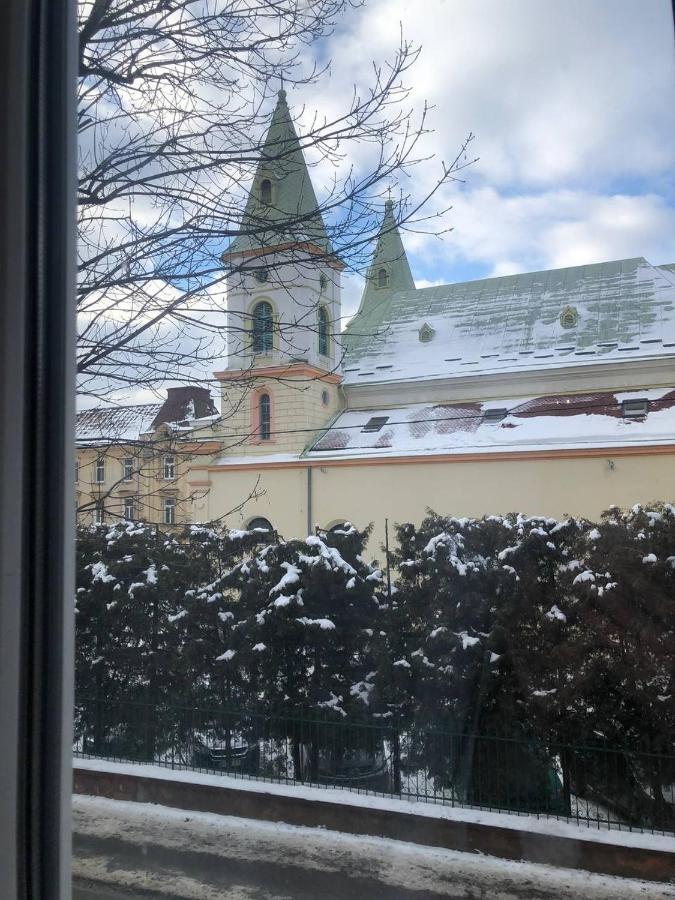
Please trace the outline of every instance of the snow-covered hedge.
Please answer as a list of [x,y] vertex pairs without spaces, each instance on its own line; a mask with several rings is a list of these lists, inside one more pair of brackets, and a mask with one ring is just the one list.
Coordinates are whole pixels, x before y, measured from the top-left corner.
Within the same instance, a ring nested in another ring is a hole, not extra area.
[[108,704],[123,697],[153,704],[232,705],[287,713],[315,711],[339,721],[360,717],[465,731],[533,735],[562,742],[604,741],[613,746],[639,746],[671,753],[675,731],[675,509],[664,505],[605,513],[600,523],[513,515],[458,519],[431,514],[419,526],[399,525],[392,563],[393,585],[390,596],[381,570],[364,562],[365,533],[349,528],[296,541],[264,543],[259,534],[193,526],[180,535],[168,536],[149,526],[130,524],[80,531],[78,544],[77,619],[77,683],[80,696],[103,697]]

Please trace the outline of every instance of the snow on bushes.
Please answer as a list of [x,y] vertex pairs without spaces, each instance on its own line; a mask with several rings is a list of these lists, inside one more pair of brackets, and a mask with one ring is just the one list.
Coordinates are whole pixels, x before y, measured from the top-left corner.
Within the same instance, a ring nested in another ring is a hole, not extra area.
[[390,596],[381,569],[364,563],[365,534],[351,526],[298,541],[264,543],[260,534],[193,525],[175,537],[135,522],[78,532],[77,617],[77,681],[80,694],[210,706],[228,704],[280,712],[312,712],[338,718],[364,716],[478,733],[497,732],[513,736],[540,735],[542,741],[597,742],[671,752],[675,735],[673,677],[675,666],[675,508],[667,503],[646,508],[610,509],[599,523],[519,515],[455,518],[430,513],[419,527],[405,524],[397,528],[398,545],[392,556],[394,583]]

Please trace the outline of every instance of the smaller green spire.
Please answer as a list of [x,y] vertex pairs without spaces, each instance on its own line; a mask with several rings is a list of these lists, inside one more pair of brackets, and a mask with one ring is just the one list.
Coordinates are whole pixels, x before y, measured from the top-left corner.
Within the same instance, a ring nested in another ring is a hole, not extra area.
[[368,317],[386,309],[392,296],[399,291],[415,290],[415,285],[394,213],[394,204],[389,198],[385,204],[385,212],[378,236],[375,252],[366,277],[366,282],[357,317]]

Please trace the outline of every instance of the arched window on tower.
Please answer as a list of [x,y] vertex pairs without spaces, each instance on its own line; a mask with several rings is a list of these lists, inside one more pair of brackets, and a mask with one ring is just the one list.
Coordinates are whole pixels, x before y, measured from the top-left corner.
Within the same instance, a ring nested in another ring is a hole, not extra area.
[[264,353],[272,351],[273,347],[273,310],[271,304],[266,301],[261,301],[255,305],[253,312],[252,321],[252,348],[254,353]]
[[261,203],[267,206],[271,205],[272,201],[272,185],[270,179],[263,179],[260,185],[260,197]]
[[259,420],[259,440],[268,442],[271,438],[271,400],[269,394],[264,393],[259,396],[258,404]]
[[319,307],[318,316],[318,351],[320,355],[327,356],[329,355],[329,322],[328,313],[325,307]]
[[379,268],[377,275],[377,288],[387,288],[389,281],[389,276],[387,270],[384,268]]

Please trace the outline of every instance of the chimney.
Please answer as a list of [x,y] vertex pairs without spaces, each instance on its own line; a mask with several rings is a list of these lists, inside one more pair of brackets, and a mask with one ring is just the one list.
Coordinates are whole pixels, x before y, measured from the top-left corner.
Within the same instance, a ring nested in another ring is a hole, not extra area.
[[183,386],[167,388],[167,397],[152,423],[153,429],[164,423],[174,423],[189,424],[191,420],[217,415],[218,411],[214,405],[208,388],[197,386]]

